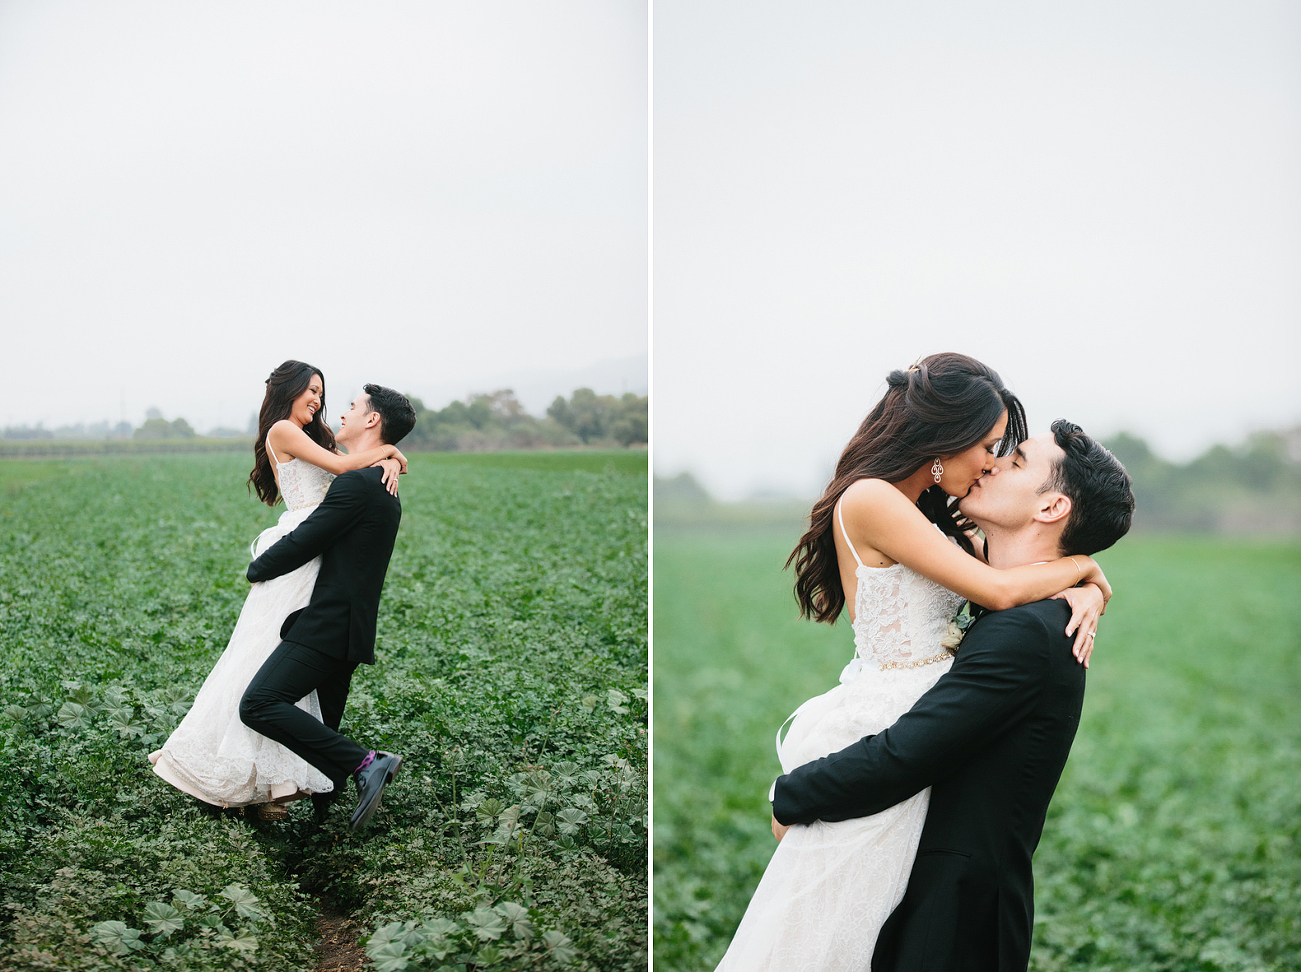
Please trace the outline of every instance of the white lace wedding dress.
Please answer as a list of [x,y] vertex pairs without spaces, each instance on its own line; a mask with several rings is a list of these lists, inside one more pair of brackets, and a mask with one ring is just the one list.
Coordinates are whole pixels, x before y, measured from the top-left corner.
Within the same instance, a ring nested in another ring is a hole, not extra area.
[[[879,929],[903,896],[925,820],[930,789],[875,815],[839,822],[792,826],[778,845],[718,970],[725,972],[868,972]],[[857,566],[854,622],[855,656],[840,676],[841,684],[799,706],[784,741],[778,732],[778,755],[785,773],[889,727],[952,666],[952,656],[940,646],[949,622],[964,599],[899,563],[885,568],[867,568],[853,551]]]
[[[318,557],[294,571],[252,586],[227,647],[201,687],[189,711],[161,748],[148,756],[155,772],[173,786],[208,803],[226,807],[266,803],[300,793],[332,791],[333,785],[329,778],[283,746],[245,727],[238,714],[239,703],[251,679],[281,641],[280,628],[288,614],[308,604],[321,563]],[[280,489],[287,508],[276,525],[262,532],[251,547],[255,558],[292,530],[321,503],[334,476],[300,458],[281,464],[267,448],[277,467]],[[297,704],[318,719],[322,718],[315,691]]]

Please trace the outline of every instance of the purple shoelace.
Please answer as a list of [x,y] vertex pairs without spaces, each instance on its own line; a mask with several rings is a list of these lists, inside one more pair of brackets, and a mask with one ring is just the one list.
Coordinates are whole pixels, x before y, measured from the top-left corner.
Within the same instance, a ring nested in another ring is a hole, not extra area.
[[354,775],[361,773],[363,771],[374,762],[377,752],[373,750],[371,750],[362,762],[354,771]]

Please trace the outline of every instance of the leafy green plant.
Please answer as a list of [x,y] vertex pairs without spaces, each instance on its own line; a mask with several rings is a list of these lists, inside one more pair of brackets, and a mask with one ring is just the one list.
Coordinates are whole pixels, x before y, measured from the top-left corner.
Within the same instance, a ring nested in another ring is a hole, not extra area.
[[[548,453],[544,457],[415,455],[402,485],[403,519],[381,606],[377,665],[356,672],[343,731],[406,759],[369,828],[359,836],[347,828],[351,794],[318,826],[308,805],[294,804],[284,825],[200,805],[156,778],[146,760],[178,723],[227,640],[246,595],[247,541],[277,516],[246,496],[247,458],[236,454],[99,458],[0,465],[0,970],[40,968],[52,955],[67,968],[303,969],[311,966],[319,896],[367,928],[448,920],[463,930],[451,963],[510,968],[541,961],[569,968],[636,969],[646,966],[646,455],[621,454],[612,470],[605,455]],[[243,887],[262,917],[249,917],[224,891]],[[538,934],[526,939],[506,905],[521,907]],[[486,911],[506,922],[500,938],[478,938],[497,927]]]
[[[1036,907],[1033,970],[1301,970],[1301,720],[1297,633],[1301,628],[1301,546],[1185,538],[1130,537],[1100,557],[1117,592],[1099,631],[1080,727],[1035,857]],[[801,701],[832,686],[853,645],[847,625],[828,627],[797,621],[783,564],[798,531],[734,529],[656,535],[656,640],[655,949],[657,970],[710,969],[721,957],[774,850],[766,794],[779,769],[772,747],[772,731]]]

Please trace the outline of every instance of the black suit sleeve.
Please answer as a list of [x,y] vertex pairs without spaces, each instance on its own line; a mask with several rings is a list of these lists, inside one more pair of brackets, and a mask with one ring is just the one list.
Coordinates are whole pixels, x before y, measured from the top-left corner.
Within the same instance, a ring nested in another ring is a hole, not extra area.
[[1032,610],[1014,609],[985,616],[968,631],[952,668],[896,722],[878,735],[868,736],[838,752],[799,767],[776,781],[772,814],[783,824],[837,821],[874,814],[896,804],[949,775],[1034,705],[1048,671],[1050,638],[1043,620]]
[[369,482],[354,470],[336,478],[319,506],[289,534],[282,538],[249,565],[246,577],[253,582],[264,581],[290,572],[307,563],[334,543],[362,514],[366,508]]

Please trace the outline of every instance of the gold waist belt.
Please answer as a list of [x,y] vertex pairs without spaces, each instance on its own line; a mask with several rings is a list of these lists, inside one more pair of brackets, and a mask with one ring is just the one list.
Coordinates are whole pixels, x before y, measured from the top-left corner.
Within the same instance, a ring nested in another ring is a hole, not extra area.
[[946,650],[938,654],[925,659],[907,662],[888,662],[880,663],[879,668],[883,670],[894,669],[914,669],[940,662],[946,659],[954,657],[954,652]]

